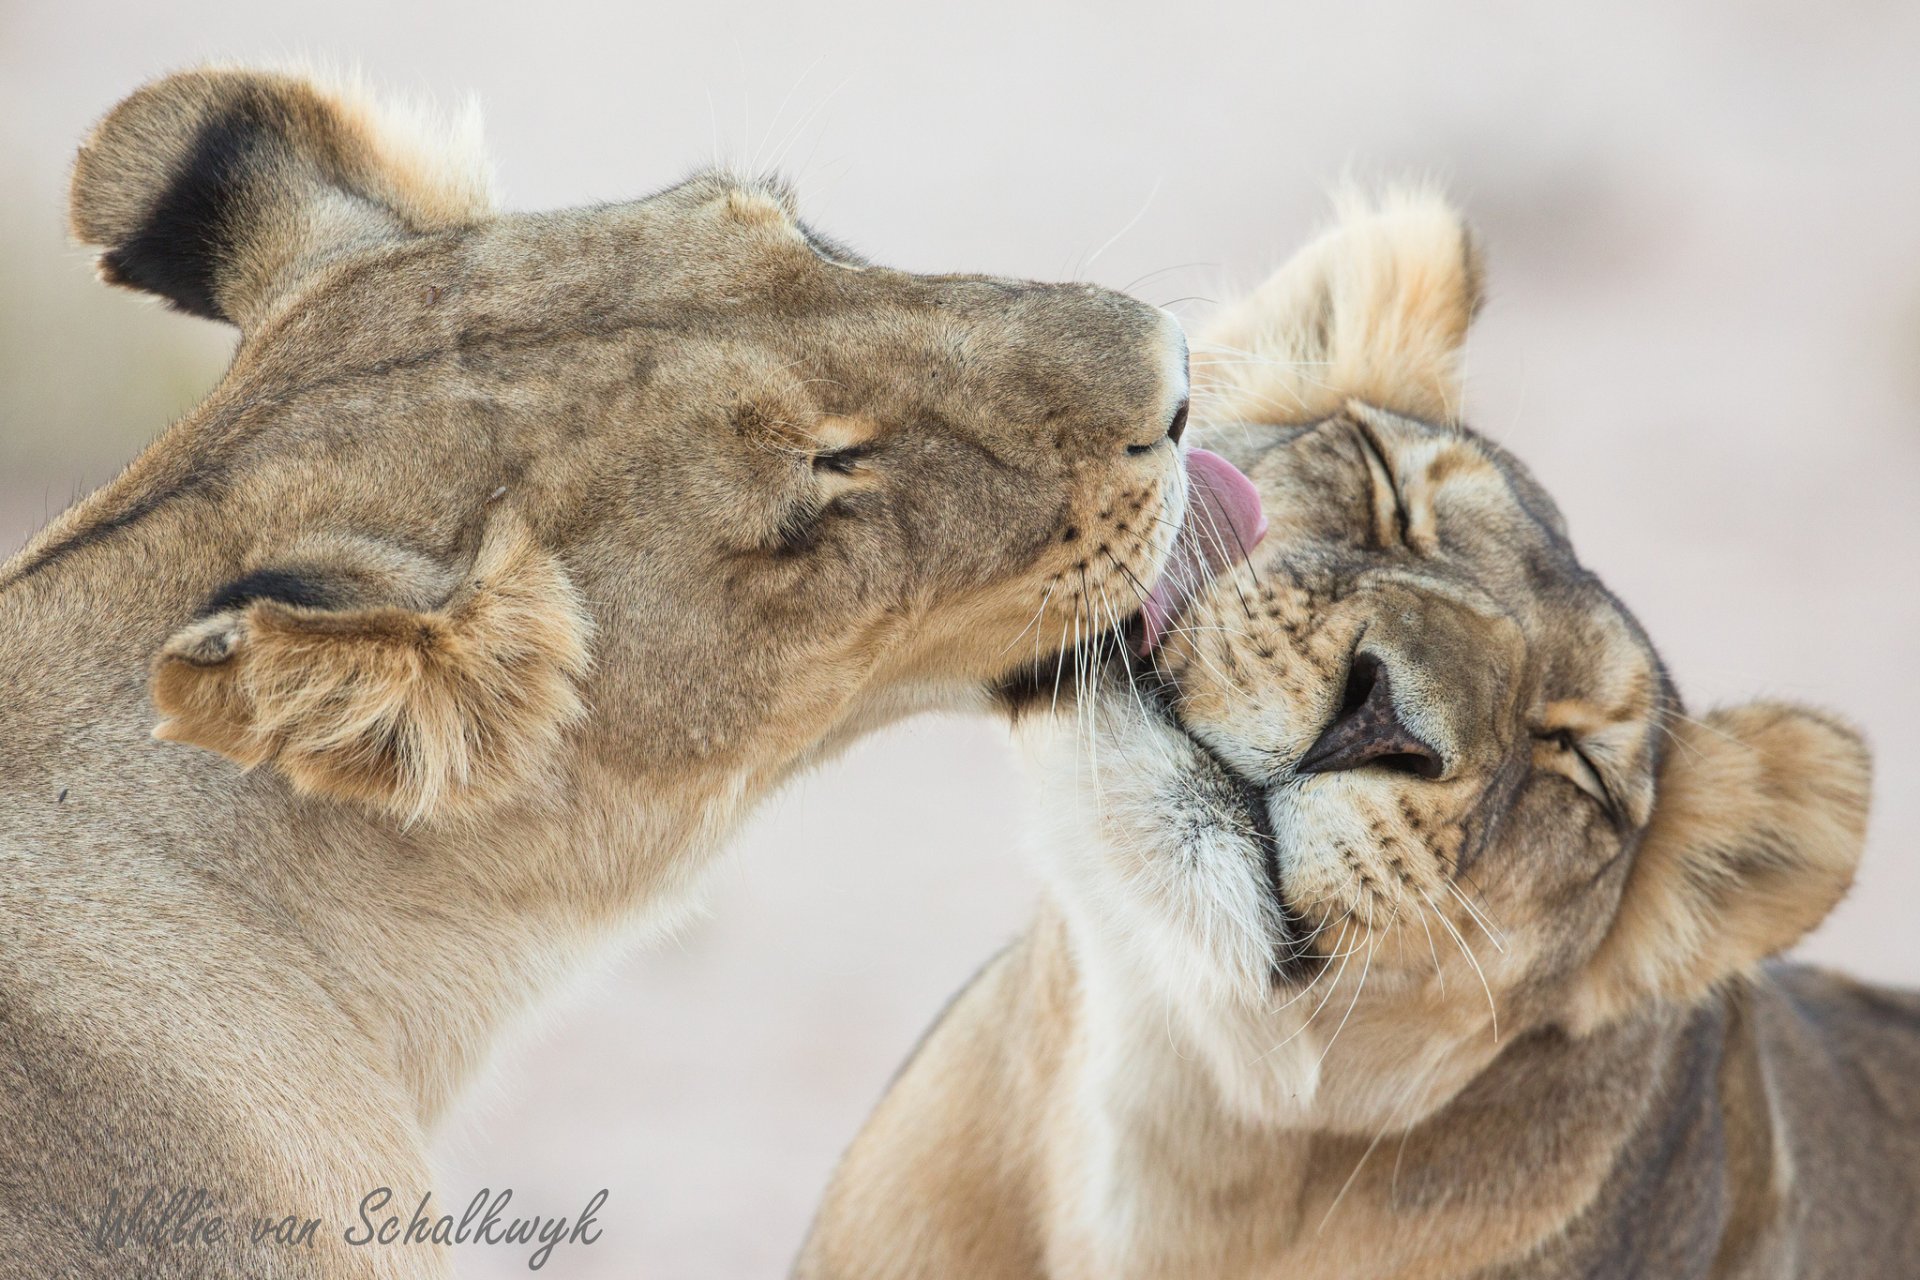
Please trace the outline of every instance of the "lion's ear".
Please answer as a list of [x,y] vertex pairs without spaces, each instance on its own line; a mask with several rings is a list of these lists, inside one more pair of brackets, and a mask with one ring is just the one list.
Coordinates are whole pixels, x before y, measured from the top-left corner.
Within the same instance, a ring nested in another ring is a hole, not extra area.
[[1336,199],[1336,223],[1251,294],[1228,308],[1208,327],[1194,349],[1195,385],[1213,396],[1207,421],[1312,422],[1332,415],[1351,398],[1427,421],[1453,422],[1460,408],[1459,354],[1482,297],[1482,269],[1474,241],[1459,213],[1438,194],[1411,188],[1371,200],[1349,193]]
[[83,145],[76,160],[70,195],[70,221],[75,238],[102,248],[98,262],[104,280],[161,295],[180,310],[249,327],[305,277],[341,252],[410,234],[468,225],[491,215],[490,179],[478,146],[478,116],[441,133],[419,113],[376,109],[357,95],[294,76],[244,70],[205,70],[172,75],[138,90],[113,109]]
[[1685,1001],[1793,944],[1824,919],[1849,888],[1863,849],[1871,779],[1870,755],[1857,733],[1816,712],[1782,704],[1756,703],[1677,723],[1660,780],[1654,816],[1628,875],[1616,919],[1577,985],[1571,1020],[1577,1029],[1591,1029],[1655,997]]
[[[549,775],[565,727],[583,713],[576,683],[587,669],[590,623],[562,567],[511,521],[496,520],[469,571],[448,587],[401,556],[338,558],[329,550],[296,554],[285,564],[252,573],[215,593],[201,617],[171,637],[154,663],[151,694],[162,717],[154,736],[206,747],[250,768],[270,765],[300,792],[360,802],[409,822],[474,811],[525,795]],[[428,592],[442,599],[429,608],[416,599]]]

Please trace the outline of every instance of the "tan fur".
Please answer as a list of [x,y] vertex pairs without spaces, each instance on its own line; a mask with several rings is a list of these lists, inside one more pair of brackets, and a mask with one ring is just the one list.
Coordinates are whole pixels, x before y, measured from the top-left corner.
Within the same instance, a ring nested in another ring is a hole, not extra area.
[[1471,235],[1443,202],[1412,186],[1371,201],[1354,189],[1336,195],[1336,224],[1247,297],[1225,307],[1196,348],[1195,382],[1210,397],[1202,402],[1211,421],[1308,422],[1326,417],[1351,398],[1433,421],[1454,422],[1460,407],[1458,353],[1482,294],[1482,269]]
[[[0,793],[0,1276],[446,1275],[444,1249],[345,1247],[361,1196],[386,1185],[408,1209],[429,1189],[425,1137],[500,1036],[585,957],[638,932],[671,929],[732,825],[765,792],[874,727],[928,707],[979,705],[981,687],[1113,623],[1162,563],[1186,505],[1186,479],[1170,429],[1187,389],[1184,337],[1167,314],[1093,287],[902,273],[863,261],[819,238],[780,185],[705,172],[643,201],[530,215],[492,209],[484,161],[348,94],[281,73],[223,70],[176,75],[141,90],[107,116],[75,163],[72,221],[111,279],[240,328],[239,350],[218,388],[111,483],[58,517],[0,570],[0,725],[8,784]],[[230,1223],[254,1211],[325,1218],[320,1248],[90,1246],[112,1193],[125,1205],[149,1188],[206,1187]]]
[[1609,1021],[1654,998],[1693,1000],[1726,974],[1743,972],[1798,940],[1824,919],[1851,886],[1865,836],[1871,761],[1853,732],[1790,707],[1762,703],[1727,710],[1676,725],[1671,749],[1688,757],[1665,774],[1659,802],[1629,876],[1618,913],[1586,972],[1568,1019],[1578,1029]]
[[323,610],[264,601],[195,622],[167,642],[156,662],[152,697],[162,716],[154,736],[208,747],[247,767],[271,763],[299,792],[366,803],[408,821],[525,799],[531,785],[554,782],[555,756],[566,728],[584,713],[575,682],[586,674],[591,623],[560,566],[510,521],[502,521],[481,549],[468,577],[439,608]]
[[[1820,712],[1763,702],[1690,718],[1633,617],[1578,563],[1551,501],[1515,459],[1449,420],[1458,401],[1456,354],[1480,286],[1458,219],[1440,202],[1361,207],[1225,320],[1226,340],[1200,349],[1251,354],[1217,370],[1208,444],[1232,451],[1262,490],[1272,529],[1248,563],[1195,598],[1146,672],[1109,664],[1068,710],[1012,699],[1019,737],[1038,776],[1046,896],[1034,927],[958,999],[902,1073],[837,1170],[797,1269],[808,1280],[978,1276],[1098,1280],[1645,1277],[1858,1277],[1920,1274],[1920,997],[1764,962],[1820,922],[1849,885],[1864,841],[1870,764],[1857,734]],[[1314,771],[1314,751],[1385,689],[1381,754]]]

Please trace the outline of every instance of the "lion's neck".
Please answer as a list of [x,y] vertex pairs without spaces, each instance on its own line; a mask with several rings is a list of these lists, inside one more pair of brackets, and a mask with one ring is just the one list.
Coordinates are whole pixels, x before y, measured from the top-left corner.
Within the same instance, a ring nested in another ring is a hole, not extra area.
[[424,1123],[433,1124],[519,1022],[609,951],[674,929],[697,903],[702,871],[730,830],[739,807],[737,794],[679,795],[664,803],[646,804],[609,780],[574,779],[565,813],[520,816],[486,824],[489,829],[431,833],[337,860],[294,890],[288,908],[331,972],[345,976],[360,1023],[385,1050]]
[[696,761],[654,749],[644,724],[589,725],[560,785],[510,810],[489,810],[463,825],[406,827],[343,802],[299,799],[270,767],[247,772],[209,751],[156,741],[147,675],[155,652],[216,587],[239,572],[253,536],[221,510],[159,504],[104,555],[84,536],[155,488],[153,456],[145,456],[122,479],[71,511],[0,571],[0,854],[20,849],[113,875],[129,903],[155,878],[214,919],[256,921],[313,963],[298,979],[336,1008],[321,1011],[372,1040],[371,1056],[398,1081],[425,1123],[440,1115],[509,1027],[602,952],[684,917],[703,868],[752,804],[791,775],[876,726],[924,708],[962,701],[952,686],[898,681],[899,692],[880,700],[822,694],[818,706],[796,697],[765,732],[744,732],[717,754]]
[[217,576],[101,575],[101,559],[77,557],[0,591],[0,853],[36,858],[56,880],[67,865],[113,881],[118,902],[176,900],[227,928],[261,928],[311,962],[296,979],[321,1002],[314,1025],[368,1038],[368,1056],[413,1099],[419,1121],[432,1123],[514,1022],[608,947],[679,919],[696,891],[697,874],[752,799],[784,771],[785,761],[642,785],[591,767],[577,773],[547,807],[490,814],[465,826],[404,828],[343,803],[301,800],[269,770],[246,772],[210,752],[154,740],[145,676],[153,651]]
[[[1509,1035],[1499,1052],[1435,1098],[1433,1075],[1449,1069],[1449,1054],[1394,1047],[1374,1028],[1372,1081],[1337,1080],[1368,1071],[1366,1062],[1326,1050],[1328,1035],[1345,1013],[1331,1001],[1322,1033],[1275,1025],[1265,1040],[1220,1017],[1195,1017],[1082,941],[1075,948],[1078,1052],[1067,1055],[1058,1085],[1069,1122],[1057,1164],[1087,1172],[1055,1208],[1054,1255],[1095,1260],[1083,1268],[1063,1261],[1064,1275],[1135,1277],[1270,1275],[1343,1277],[1358,1274],[1466,1277],[1521,1258],[1606,1199],[1606,1190],[1626,1175],[1630,1141],[1649,1124],[1685,1127],[1710,1112],[1710,1060],[1720,1042],[1716,1012],[1663,1011],[1574,1041],[1552,1028]],[[1432,1103],[1422,1118],[1357,1127],[1352,1099],[1368,1096]],[[1310,1050],[1275,1066],[1303,1040]]]

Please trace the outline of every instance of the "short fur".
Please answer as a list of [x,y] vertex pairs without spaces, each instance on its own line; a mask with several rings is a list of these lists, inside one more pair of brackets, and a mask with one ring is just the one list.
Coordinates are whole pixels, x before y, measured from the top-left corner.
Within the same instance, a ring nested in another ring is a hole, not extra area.
[[1478,294],[1478,268],[1457,218],[1441,201],[1405,196],[1359,209],[1227,318],[1207,396],[1209,444],[1233,451],[1262,489],[1273,530],[1248,563],[1202,592],[1154,661],[1131,675],[1113,661],[1070,712],[1017,703],[1015,716],[1041,785],[1047,895],[1036,924],[959,998],[891,1088],[836,1173],[797,1271],[808,1280],[926,1277],[1314,1278],[1883,1277],[1920,1275],[1920,997],[1765,961],[1815,927],[1846,891],[1861,853],[1869,792],[1869,757],[1856,734],[1827,714],[1766,702],[1690,717],[1633,617],[1576,561],[1554,504],[1512,457],[1450,420],[1459,400],[1455,358]]
[[[1170,427],[1186,395],[1185,339],[1165,313],[1092,287],[901,273],[860,261],[810,231],[779,184],[705,173],[646,200],[536,215],[495,212],[481,161],[348,95],[292,76],[222,69],[168,77],[117,106],[79,152],[71,216],[110,280],[240,327],[240,348],[219,387],[115,480],[56,519],[0,570],[0,752],[0,1276],[445,1275],[442,1249],[344,1247],[360,1196],[386,1185],[409,1207],[428,1186],[424,1137],[502,1030],[583,957],[642,928],[668,928],[719,843],[755,798],[864,731],[922,707],[979,703],[979,686],[1106,621],[1160,565],[1185,508],[1185,480]],[[88,1237],[113,1196],[197,1186],[234,1222],[251,1209],[323,1217],[331,1226],[313,1252],[247,1244],[96,1251]]]

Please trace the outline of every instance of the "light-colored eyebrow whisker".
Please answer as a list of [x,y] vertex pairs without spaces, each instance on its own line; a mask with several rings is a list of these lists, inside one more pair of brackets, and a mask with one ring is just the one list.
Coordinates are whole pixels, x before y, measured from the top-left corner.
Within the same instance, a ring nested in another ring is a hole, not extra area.
[[750,170],[756,173],[764,171],[761,159],[772,136],[794,95],[824,60],[825,54],[816,57],[789,86],[776,108],[754,150],[754,158],[750,163]]
[[[776,172],[784,167],[793,148],[804,135],[805,131],[826,109],[854,77],[857,72],[850,71],[800,116],[789,130],[786,138],[772,162],[771,171]],[[815,146],[819,140],[816,134]]]
[[1248,367],[1296,369],[1330,365],[1329,361],[1293,361],[1251,356],[1227,359],[1208,353],[1206,363],[1209,368],[1225,368]]
[[1215,262],[1196,261],[1184,263],[1175,264],[1146,272],[1119,288],[1120,293],[1133,293],[1139,286],[1152,279],[1172,272],[1203,267],[1218,267],[1222,264]]
[[1165,179],[1157,178],[1141,207],[1124,225],[1081,262],[1075,274],[1076,278],[1088,270],[1110,249],[1138,225],[1150,209]]
[[[1216,428],[1236,424],[1246,429],[1246,439],[1256,429],[1284,425],[1302,425],[1309,406],[1305,399],[1290,389],[1291,403],[1282,400],[1265,391],[1242,385],[1198,386],[1192,396],[1195,407],[1192,411],[1199,421]],[[1243,409],[1272,414],[1275,420],[1271,422],[1245,416]],[[1223,420],[1219,413],[1223,409],[1233,409],[1231,417]]]
[[1191,302],[1197,302],[1212,305],[1218,305],[1218,299],[1206,295],[1190,294],[1161,301],[1153,305],[1168,309]]

